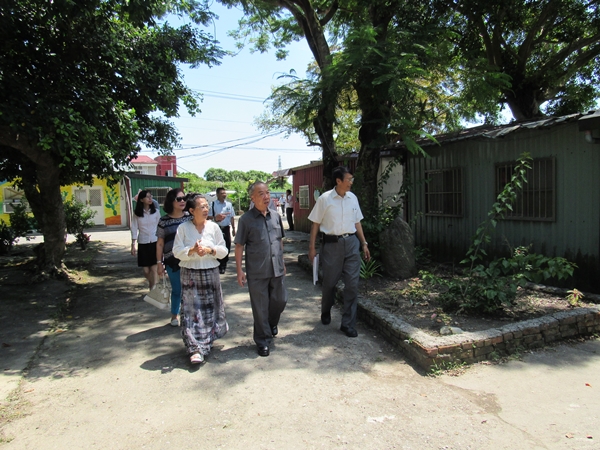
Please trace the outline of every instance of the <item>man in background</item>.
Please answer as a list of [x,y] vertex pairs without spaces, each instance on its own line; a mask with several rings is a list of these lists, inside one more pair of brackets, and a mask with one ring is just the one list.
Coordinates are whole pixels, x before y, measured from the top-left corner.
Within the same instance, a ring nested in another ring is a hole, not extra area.
[[294,212],[295,200],[291,190],[288,189],[286,192],[286,202],[285,200],[286,208],[286,214],[289,230],[290,231],[294,231],[293,212]]
[[229,254],[231,247],[231,235],[235,236],[235,212],[231,202],[227,201],[227,192],[223,187],[219,187],[216,191],[217,198],[210,207],[208,219],[213,220],[218,224],[222,232],[229,253],[222,259],[218,259],[219,263],[219,270],[220,274],[225,274],[226,269],[229,258]]

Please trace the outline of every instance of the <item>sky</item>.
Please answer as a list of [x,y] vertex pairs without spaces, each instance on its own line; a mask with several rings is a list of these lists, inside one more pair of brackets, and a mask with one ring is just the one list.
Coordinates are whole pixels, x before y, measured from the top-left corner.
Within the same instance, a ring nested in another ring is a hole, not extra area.
[[[289,57],[283,61],[276,60],[274,51],[266,54],[252,53],[246,48],[234,56],[227,56],[223,58],[220,66],[210,68],[203,66],[196,69],[181,67],[186,86],[204,95],[200,106],[202,113],[192,117],[181,107],[180,118],[172,119],[181,137],[182,148],[176,150],[178,170],[192,172],[203,177],[208,168],[221,168],[228,171],[237,170],[243,171],[258,170],[270,173],[277,170],[304,165],[321,158],[320,150],[307,146],[303,136],[295,135],[286,139],[281,136],[265,137],[251,122],[265,110],[264,100],[270,95],[272,85],[282,84],[277,78],[293,69],[299,77],[304,77],[308,65],[313,59],[306,43],[301,41],[289,47]],[[238,19],[243,14],[238,10],[229,10],[214,2],[211,8],[220,18],[206,31],[214,35],[224,50],[236,51],[233,39],[227,36],[227,32],[236,28]],[[153,157],[158,155],[145,150],[142,154]]]

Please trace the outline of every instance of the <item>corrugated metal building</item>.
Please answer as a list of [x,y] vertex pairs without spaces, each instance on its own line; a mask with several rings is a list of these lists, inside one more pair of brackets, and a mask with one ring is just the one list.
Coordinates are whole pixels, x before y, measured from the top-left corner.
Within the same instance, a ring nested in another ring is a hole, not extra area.
[[177,188],[184,189],[184,183],[190,180],[187,178],[169,177],[132,173],[128,173],[123,180],[123,190],[127,199],[127,226],[130,226],[132,213],[136,202],[134,198],[140,190],[148,190],[153,194],[153,198],[159,202],[161,216],[165,214],[162,206],[167,192],[172,189]]
[[[490,251],[494,254],[508,254],[513,247],[531,245],[533,251],[549,256],[562,256],[578,264],[577,276],[578,288],[600,292],[600,142],[590,134],[600,128],[600,116],[576,114],[568,116],[495,127],[481,127],[463,130],[456,134],[436,136],[439,145],[430,142],[421,144],[428,154],[429,158],[407,154],[405,170],[411,185],[408,193],[405,215],[414,232],[416,245],[428,248],[435,256],[462,259],[478,226],[486,219],[498,193],[510,177],[517,158],[524,152],[530,152],[534,164],[527,176],[528,180],[510,216],[499,222],[493,235]],[[398,146],[382,153],[387,156],[406,150]]]

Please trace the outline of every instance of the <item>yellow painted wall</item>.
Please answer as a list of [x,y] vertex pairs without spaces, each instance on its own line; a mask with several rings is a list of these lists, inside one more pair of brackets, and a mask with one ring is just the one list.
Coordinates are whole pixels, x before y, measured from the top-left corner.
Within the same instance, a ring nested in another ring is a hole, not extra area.
[[[102,189],[102,205],[100,209],[103,214],[103,221],[105,225],[122,225],[120,197],[120,186],[116,185],[109,187],[106,181],[94,178],[93,187],[98,187]],[[64,198],[72,199],[75,185],[61,187],[61,192]],[[0,184],[0,204],[4,203],[5,188],[11,188],[12,184],[3,180]],[[0,212],[0,219],[9,224],[10,214],[4,213],[4,207]]]

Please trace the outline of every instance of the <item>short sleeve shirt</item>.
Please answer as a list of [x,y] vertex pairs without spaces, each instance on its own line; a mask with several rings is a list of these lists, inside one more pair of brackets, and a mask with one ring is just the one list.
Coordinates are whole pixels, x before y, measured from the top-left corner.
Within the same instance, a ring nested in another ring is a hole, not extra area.
[[216,200],[211,205],[209,212],[210,216],[214,217],[218,214],[223,213],[223,214],[230,213],[220,222],[214,222],[221,227],[231,226],[231,220],[235,215],[235,211],[231,203],[227,201],[223,202]]
[[181,224],[192,219],[192,216],[186,212],[181,218],[173,218],[168,215],[162,216],[157,226],[156,235],[159,238],[163,238],[164,242],[163,253],[165,260],[173,256],[173,251],[172,251],[177,229]]
[[326,234],[335,235],[339,235],[356,232],[356,223],[359,223],[363,217],[357,198],[350,190],[342,198],[334,188],[326,192],[319,197],[308,218],[313,222],[320,224],[320,231]]
[[239,218],[234,244],[245,245],[245,267],[247,275],[256,278],[270,278],[284,275],[284,267],[282,241],[284,230],[280,215],[274,210],[269,209],[265,217],[257,208],[253,208]]

